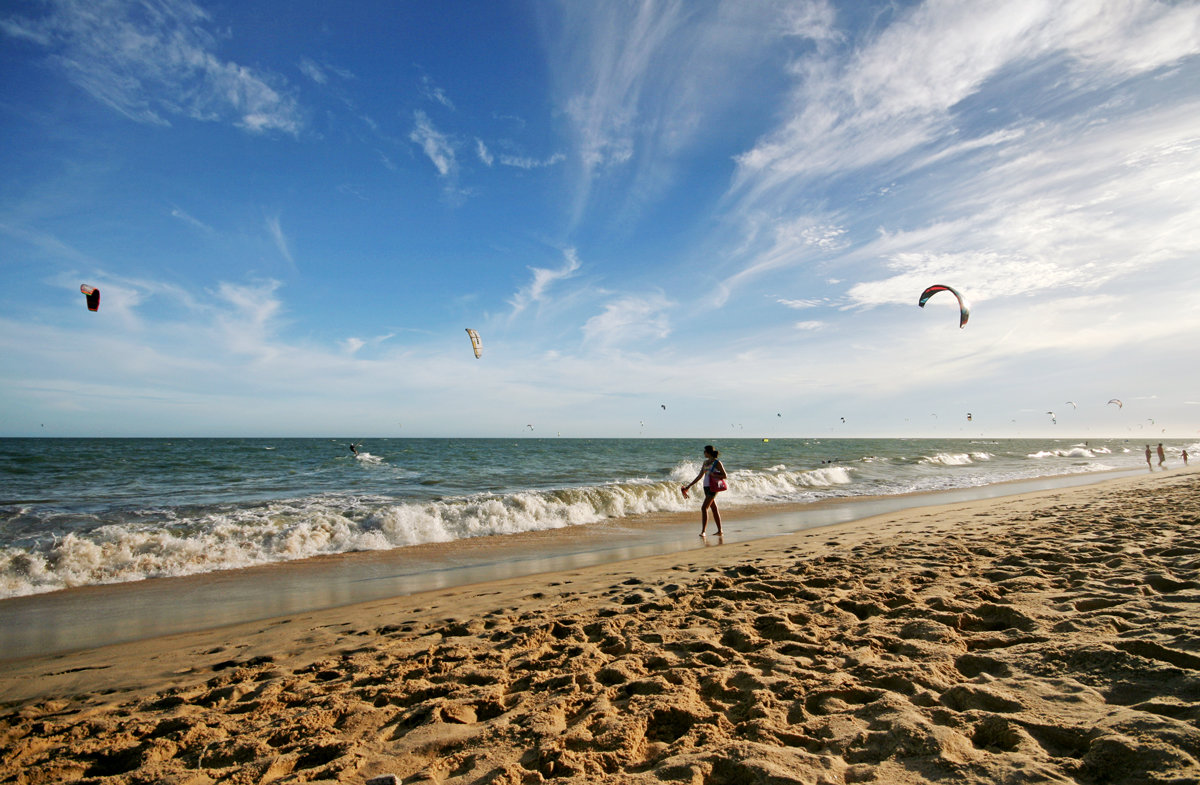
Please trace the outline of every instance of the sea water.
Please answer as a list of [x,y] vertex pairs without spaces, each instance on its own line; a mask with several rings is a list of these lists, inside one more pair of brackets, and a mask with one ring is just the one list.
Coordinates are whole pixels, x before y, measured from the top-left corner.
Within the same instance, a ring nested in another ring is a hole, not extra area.
[[[569,527],[660,512],[695,510],[697,498],[684,499],[678,490],[699,472],[703,442],[693,439],[367,439],[354,455],[345,439],[14,439],[0,439],[0,599],[71,587],[194,574],[352,551],[397,549],[419,544]],[[721,499],[725,509],[749,504],[786,505],[843,497],[898,494],[970,487],[1012,480],[1144,467],[1143,445],[1123,440],[1070,440],[746,439],[718,443],[731,485]],[[1197,449],[1182,442],[1169,445],[1168,461],[1178,465],[1180,448]]]

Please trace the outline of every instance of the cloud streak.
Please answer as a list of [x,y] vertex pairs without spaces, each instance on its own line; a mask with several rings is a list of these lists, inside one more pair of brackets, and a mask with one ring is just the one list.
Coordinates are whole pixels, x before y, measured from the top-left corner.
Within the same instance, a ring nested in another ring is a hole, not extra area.
[[530,283],[518,290],[508,302],[512,307],[511,315],[515,316],[526,310],[530,305],[543,303],[546,299],[548,290],[554,283],[574,276],[582,266],[575,249],[569,248],[563,251],[564,263],[559,269],[529,267],[533,277]]
[[887,162],[941,140],[954,139],[956,108],[1017,66],[1034,65],[1062,76],[1051,85],[1060,101],[1070,94],[1085,94],[1106,83],[1110,85],[1194,55],[1200,48],[1200,7],[1147,1],[1113,5],[1088,2],[1039,2],[981,7],[976,3],[949,0],[921,4],[840,61],[821,55],[796,65],[797,83],[786,122],[739,157],[735,191],[750,205],[777,193],[795,193],[812,177],[843,174]]
[[458,165],[455,149],[449,137],[436,129],[427,114],[418,110],[414,115],[414,127],[409,136],[410,141],[420,146],[422,150],[443,179],[453,179],[457,177]]
[[50,0],[46,14],[36,17],[8,17],[1,28],[9,35],[38,43],[48,49],[51,63],[95,99],[137,122],[169,126],[172,117],[183,117],[202,122],[230,122],[251,133],[280,132],[296,135],[304,128],[302,113],[282,77],[218,58],[215,52],[216,39],[209,29],[214,22],[202,8],[187,0],[150,0],[140,3],[129,0]]
[[267,230],[275,246],[283,258],[287,261],[290,266],[295,267],[295,262],[291,252],[289,242],[282,228],[280,216],[274,215],[267,218],[265,224]]

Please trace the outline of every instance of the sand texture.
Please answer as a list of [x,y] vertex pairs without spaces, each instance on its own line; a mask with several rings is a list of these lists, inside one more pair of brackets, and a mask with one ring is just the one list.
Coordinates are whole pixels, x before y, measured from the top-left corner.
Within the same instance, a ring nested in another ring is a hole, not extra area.
[[1200,783],[1200,475],[1158,473],[1081,488],[915,510],[839,527],[507,582],[467,587],[236,628],[11,664],[0,678],[0,783],[362,782],[391,772],[402,782],[455,783],[1097,783]]

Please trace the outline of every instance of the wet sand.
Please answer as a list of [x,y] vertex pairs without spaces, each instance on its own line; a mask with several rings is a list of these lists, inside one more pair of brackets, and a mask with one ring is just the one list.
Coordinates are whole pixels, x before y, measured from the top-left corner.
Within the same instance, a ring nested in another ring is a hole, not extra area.
[[635,783],[1200,782],[1200,479],[1195,472],[1171,471],[1008,497],[904,510],[832,527],[464,586],[95,649],[5,662],[0,677],[0,782],[358,782],[389,773],[402,782],[487,783]]

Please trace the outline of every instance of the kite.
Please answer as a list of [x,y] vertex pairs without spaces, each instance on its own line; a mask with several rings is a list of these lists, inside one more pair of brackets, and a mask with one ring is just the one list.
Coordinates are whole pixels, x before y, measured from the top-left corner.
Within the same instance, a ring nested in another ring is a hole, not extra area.
[[930,286],[921,294],[918,305],[923,308],[928,300],[935,294],[943,291],[947,291],[954,295],[957,299],[960,307],[960,329],[964,327],[968,320],[970,314],[969,305],[957,291],[951,287],[941,284]]
[[1067,404],[1072,405],[1073,409],[1077,409],[1077,404],[1073,401],[1068,401]]
[[481,359],[481,342],[478,333],[473,329],[469,328],[465,328],[469,336],[476,359]]
[[840,417],[841,422],[844,424],[846,421],[844,417]]
[[1119,399],[1114,398],[1109,400],[1106,404],[1116,404],[1119,408],[1123,408],[1123,402]]
[[665,404],[660,404],[662,410],[666,410],[667,408]]
[[98,311],[100,300],[100,291],[93,287],[83,284],[80,288],[81,293],[85,295],[88,309],[93,312]]
[[1054,412],[1052,411],[1047,411],[1046,414],[1050,416],[1053,424],[1056,424],[1056,417]]
[[967,412],[967,421],[969,422],[973,420],[973,416],[972,413]]

